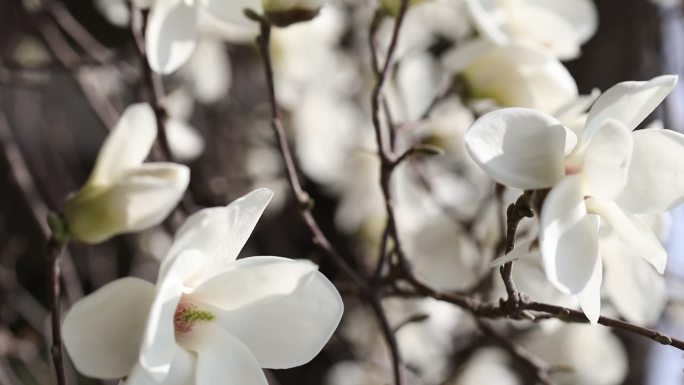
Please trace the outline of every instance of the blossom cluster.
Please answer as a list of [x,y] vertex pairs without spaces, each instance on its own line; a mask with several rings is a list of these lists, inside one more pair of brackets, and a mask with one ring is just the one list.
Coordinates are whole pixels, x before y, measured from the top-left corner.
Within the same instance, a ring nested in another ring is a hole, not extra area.
[[[668,212],[684,202],[684,136],[649,118],[677,87],[677,75],[659,75],[647,80],[622,82],[583,96],[563,61],[581,59],[583,47],[598,32],[599,14],[591,0],[340,0],[133,0],[95,1],[111,24],[135,26],[135,15],[145,19],[136,45],[143,62],[142,78],[161,80],[161,96],[152,84],[153,103],[129,103],[101,146],[91,174],[79,190],[66,197],[58,218],[62,239],[92,245],[129,233],[155,258],[156,283],[134,276],[113,280],[71,305],[60,324],[64,348],[75,369],[84,376],[132,385],[216,384],[267,385],[266,369],[286,369],[306,364],[322,351],[335,332],[350,352],[326,368],[326,385],[388,383],[393,370],[412,385],[523,384],[514,362],[529,353],[549,362],[538,371],[561,364],[573,366],[572,373],[548,373],[563,384],[621,384],[629,370],[627,349],[610,330],[596,326],[603,314],[641,325],[655,325],[668,305],[666,285]],[[275,215],[286,216],[292,199],[321,247],[354,287],[344,304],[338,288],[315,265],[319,255],[296,255],[302,259],[239,255],[267,208]],[[537,311],[550,320],[539,327],[515,323],[491,326],[506,338],[500,348],[479,343],[476,337],[490,329],[477,310],[490,308],[489,318],[537,319],[526,307],[535,302],[564,309],[561,313]],[[235,163],[252,190],[224,207],[205,203],[236,197],[229,178],[200,168],[207,153],[224,170]],[[264,88],[252,75],[256,48],[262,48],[274,116],[262,117],[262,100],[251,94]],[[240,151],[221,147],[217,127],[195,129],[202,125],[230,126],[228,121],[244,126],[238,136]],[[95,75],[107,96],[124,94],[122,81],[105,72]],[[331,204],[332,218],[319,228],[317,206],[300,184],[300,176],[315,198]],[[353,259],[330,251],[339,238],[349,242]],[[196,200],[190,184],[213,192],[212,199]],[[509,223],[517,202],[524,202],[524,220]],[[320,228],[336,232],[335,242],[329,242]],[[233,100],[249,113],[239,116]],[[378,112],[370,108],[378,90]],[[274,125],[278,145],[266,125]],[[159,233],[166,245],[150,239]]]

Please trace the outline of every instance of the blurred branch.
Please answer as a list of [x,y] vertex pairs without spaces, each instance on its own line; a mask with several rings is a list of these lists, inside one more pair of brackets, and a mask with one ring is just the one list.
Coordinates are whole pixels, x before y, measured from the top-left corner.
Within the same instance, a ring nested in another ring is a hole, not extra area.
[[550,378],[550,366],[543,360],[512,341],[506,336],[495,329],[480,319],[476,319],[477,325],[483,333],[492,339],[507,351],[518,361],[524,365],[527,369],[531,371],[539,383],[545,385],[553,385],[557,384]]
[[61,257],[66,245],[63,240],[59,240],[51,237],[47,244],[46,259],[46,263],[50,292],[50,310],[51,318],[52,340],[51,353],[53,360],[58,385],[67,385],[64,367],[62,353],[61,320],[60,311],[60,265]]
[[289,182],[300,210],[300,214],[314,238],[314,242],[322,249],[335,266],[353,281],[357,285],[372,308],[391,353],[395,381],[395,385],[401,385],[399,349],[396,340],[380,302],[380,296],[372,290],[370,286],[346,261],[338,251],[334,248],[321,229],[314,217],[311,210],[313,205],[309,195],[302,186],[286,136],[282,121],[280,108],[275,93],[275,85],[270,50],[271,25],[267,20],[253,12],[249,12],[249,17],[260,23],[261,35],[256,39],[263,59],[264,69],[268,87],[269,100],[271,105],[272,125],[281,155],[285,164]]

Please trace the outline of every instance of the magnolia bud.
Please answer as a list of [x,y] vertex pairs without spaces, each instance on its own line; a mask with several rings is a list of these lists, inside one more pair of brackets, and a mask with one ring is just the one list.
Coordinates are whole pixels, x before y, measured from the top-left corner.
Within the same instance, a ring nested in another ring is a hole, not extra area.
[[138,231],[158,224],[166,218],[180,200],[189,182],[189,169],[185,166],[173,163],[153,163],[143,164],[154,142],[156,135],[156,121],[154,113],[148,104],[137,104],[127,108],[117,125],[112,131],[100,150],[94,170],[85,185],[78,192],[67,199],[63,213],[70,237],[90,244],[101,242],[117,234]]

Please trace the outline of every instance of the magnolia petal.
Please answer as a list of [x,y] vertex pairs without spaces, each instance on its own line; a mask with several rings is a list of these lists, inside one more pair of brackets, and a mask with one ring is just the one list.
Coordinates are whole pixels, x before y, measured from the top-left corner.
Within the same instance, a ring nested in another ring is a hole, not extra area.
[[614,119],[608,119],[583,150],[584,157],[582,171],[581,171],[586,195],[595,196],[606,199],[612,199],[622,192],[627,182],[627,176],[633,149],[633,139],[631,134],[622,123]]
[[528,40],[544,49],[560,59],[565,60],[573,59],[579,56],[580,52],[580,44],[579,39],[573,27],[566,18],[561,15],[542,7],[520,3],[514,13],[515,17],[511,20],[510,25],[513,35],[524,40]]
[[157,382],[164,380],[168,376],[177,348],[175,337],[174,318],[175,312],[184,290],[184,281],[201,267],[205,261],[205,257],[202,253],[195,250],[190,250],[182,253],[172,263],[166,276],[157,286],[157,294],[150,310],[146,329],[140,349],[139,361],[141,368],[147,372]]
[[495,259],[490,262],[489,265],[491,268],[499,267],[509,262],[512,262],[524,257],[533,253],[538,253],[538,249],[536,247],[536,240],[532,240],[523,242],[515,246],[513,250],[505,255]]
[[561,290],[570,294],[577,294],[583,291],[591,279],[599,253],[598,244],[598,226],[596,217],[588,215],[584,202],[584,198],[581,186],[582,182],[579,176],[575,175],[567,177],[555,186],[548,195],[542,208],[540,224],[540,247],[545,270],[549,280]]
[[598,26],[598,15],[594,3],[590,0],[574,0],[570,1],[564,0],[528,0],[525,2],[553,11],[557,14],[560,15],[572,25],[576,35],[580,42],[584,43],[595,33]]
[[267,205],[273,196],[271,189],[262,188],[253,191],[224,207],[220,207],[204,209],[190,216],[176,233],[173,244],[160,268],[160,280],[164,277],[171,263],[180,252],[192,249],[200,251],[208,256],[207,264],[203,270],[207,275],[221,271],[233,263],[252,232]]
[[571,134],[561,126],[559,122],[550,116],[530,109],[522,108],[505,108],[487,114],[477,120],[465,135],[466,147],[471,157],[496,181],[510,187],[522,189],[534,189],[551,187],[564,176],[564,152],[567,135]]
[[102,145],[93,171],[87,183],[89,185],[105,185],[113,182],[125,170],[136,167],[142,164],[154,143],[157,134],[156,117],[150,105],[146,103],[139,103],[127,107],[123,114]]
[[646,129],[633,132],[634,148],[627,179],[627,184],[621,195],[616,200],[620,206],[636,214],[655,214],[664,212],[671,209],[684,202],[684,163],[682,159],[684,152],[684,135],[673,131],[654,129]]
[[667,253],[656,236],[653,233],[648,226],[635,216],[624,211],[614,201],[607,201],[593,197],[586,200],[587,209],[591,212],[599,215],[609,223],[614,231],[614,235],[630,248],[632,252],[640,256],[652,264],[659,273],[664,273],[667,261]]
[[232,335],[211,323],[194,328],[190,335],[182,337],[181,344],[186,348],[197,353],[196,374],[194,384],[237,385],[268,385],[266,378],[259,364],[248,347]]
[[122,385],[183,385],[194,384],[195,373],[196,357],[187,351],[177,346],[174,350],[173,356],[173,360],[170,366],[168,374],[161,382],[156,381],[138,362]]
[[[228,311],[271,299],[275,297],[290,295],[308,282],[317,270],[318,266],[307,260],[293,260],[285,258],[260,256],[241,259],[233,263],[226,269],[198,283],[192,294],[193,301],[200,301],[215,307]],[[238,293],[242,295],[226,295],[226,293]]]
[[580,305],[585,315],[592,325],[596,325],[600,316],[601,308],[601,286],[603,279],[603,267],[601,258],[596,258],[591,276],[584,289],[579,293],[577,295]]
[[120,233],[140,231],[161,223],[176,206],[180,200],[189,182],[189,169],[185,166],[172,163],[147,163],[132,169],[126,170],[112,186],[100,188],[86,188],[66,201],[63,212],[69,227],[70,234],[77,240],[87,243],[98,243]]
[[495,20],[483,6],[479,0],[465,0],[466,9],[478,32],[488,40],[498,45],[505,45],[510,41],[509,37],[500,29]]
[[339,323],[343,312],[343,305],[340,295],[330,281],[318,271],[313,271],[311,277],[293,292],[288,295],[279,296],[269,301],[262,301],[230,311],[218,311],[217,321],[222,327],[245,343],[258,360],[260,366],[273,369],[288,368],[301,365],[313,359],[321,350],[332,335]]
[[150,283],[137,278],[123,278],[108,284],[76,303],[66,315],[62,323],[62,336],[65,347],[74,365],[79,372],[89,377],[104,379],[119,378],[128,375],[135,363],[145,327],[148,312],[155,296],[154,286]]
[[188,167],[174,163],[147,163],[135,169],[130,170],[123,174],[109,193],[113,198],[120,196],[123,201],[121,205],[125,212],[125,225],[129,231],[139,231],[161,223],[177,205],[181,199],[189,183],[190,173]]
[[189,163],[201,156],[205,148],[205,142],[203,138],[196,129],[183,120],[169,118],[166,122],[167,137],[169,146],[175,160],[180,162]]
[[157,0],[150,14],[145,36],[146,54],[150,67],[156,72],[162,74],[170,74],[182,66],[191,56],[196,46],[197,32],[197,6],[195,1],[179,0]]
[[630,322],[641,325],[653,325],[657,322],[667,303],[667,289],[664,277],[658,273],[643,259],[639,255],[635,254],[629,245],[616,238],[601,240],[601,253],[605,266],[605,274],[604,291],[612,304],[620,315]]
[[589,139],[604,123],[606,119],[613,118],[619,120],[631,130],[635,129],[667,96],[677,84],[678,77],[674,75],[663,75],[647,81],[631,81],[619,83],[609,89],[598,98],[588,113],[587,124],[583,141]]
[[250,27],[256,23],[248,18],[244,15],[244,9],[250,9],[258,13],[262,13],[262,0],[232,0],[228,1],[224,0],[200,0],[201,5],[206,12],[212,16],[225,22],[239,25],[243,27]]

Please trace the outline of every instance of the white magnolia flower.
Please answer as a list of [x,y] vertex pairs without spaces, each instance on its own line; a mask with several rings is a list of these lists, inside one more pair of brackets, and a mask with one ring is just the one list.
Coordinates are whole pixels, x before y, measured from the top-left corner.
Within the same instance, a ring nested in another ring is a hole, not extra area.
[[[313,16],[322,5],[322,0],[161,0],[155,0],[151,5],[152,9],[150,14],[145,36],[146,50],[150,66],[154,71],[163,74],[169,74],[175,71],[189,59],[195,49],[200,26],[199,19],[207,15],[228,24],[235,25],[252,30],[256,27],[256,23],[248,19],[244,14],[244,10],[248,8],[260,13],[266,13],[276,18],[283,13],[294,12],[304,19],[306,15]],[[143,6],[149,6],[146,2]]]
[[592,0],[465,0],[467,8],[479,33],[486,39],[498,45],[504,46],[514,42],[523,42],[532,44],[563,60],[573,59],[579,56],[581,44],[587,41],[596,31],[598,22],[598,15]]
[[538,329],[522,337],[520,343],[525,348],[535,355],[542,358],[551,366],[561,365],[570,369],[551,372],[551,378],[554,383],[561,385],[615,385],[622,384],[628,372],[628,358],[622,343],[608,328],[598,328],[580,324],[566,324],[557,320],[555,328],[543,329]]
[[157,131],[155,114],[148,104],[135,104],[126,109],[120,120],[104,142],[91,175],[81,190],[67,199],[63,212],[70,235],[77,240],[89,243],[101,242],[116,234],[139,231],[158,224],[166,218],[180,200],[189,183],[189,169],[185,166],[173,163],[143,163],[154,143]]
[[684,169],[678,159],[684,151],[684,134],[653,128],[631,132],[674,89],[677,76],[661,76],[646,82],[623,82],[611,88],[598,98],[589,112],[584,129],[576,135],[551,116],[529,109],[519,108],[503,109],[485,115],[476,122],[466,135],[467,150],[475,161],[495,180],[510,187],[528,190],[551,188],[540,213],[540,247],[547,277],[562,291],[577,296],[586,315],[593,323],[598,319],[600,311],[600,288],[602,280],[602,264],[599,252],[599,217],[607,223],[607,235],[615,237],[653,265],[660,273],[664,271],[667,255],[655,235],[635,214],[652,214],[664,212],[684,201]]
[[[478,56],[473,60],[469,61],[462,73],[472,95],[477,98],[484,98],[493,99],[502,106],[513,107],[528,107],[548,113],[552,113],[576,99],[578,95],[576,83],[565,67],[558,60],[539,49],[528,44],[516,43],[493,48]],[[457,47],[453,55],[447,55],[444,59],[444,65],[456,72],[460,72],[462,66],[459,52]]]
[[127,377],[126,385],[159,384],[214,384],[220,381],[248,385],[268,384],[261,368],[287,368],[304,364],[317,355],[335,330],[342,316],[343,305],[337,290],[317,269],[316,265],[308,261],[265,256],[235,260],[273,194],[269,189],[258,189],[224,207],[205,209],[188,218],[176,234],[174,242],[161,267],[156,286],[137,278],[124,278],[109,284],[77,303],[65,317],[62,327],[65,346],[76,368],[85,375],[103,379]]

